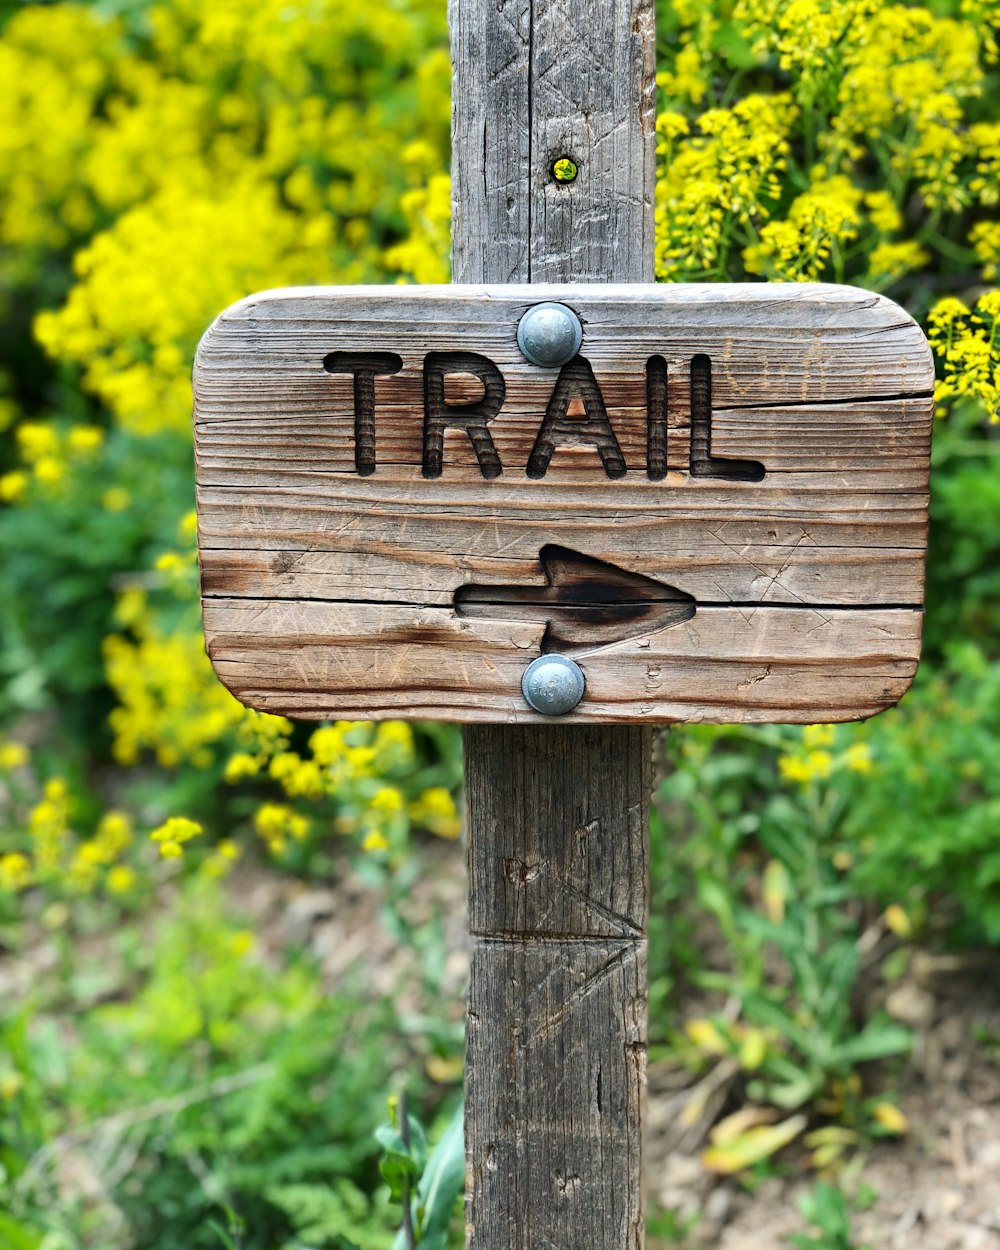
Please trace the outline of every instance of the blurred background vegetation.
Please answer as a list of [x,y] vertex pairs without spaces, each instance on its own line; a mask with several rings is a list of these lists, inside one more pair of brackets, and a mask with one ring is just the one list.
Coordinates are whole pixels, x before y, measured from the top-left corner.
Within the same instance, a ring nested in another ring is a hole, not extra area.
[[[444,0],[128,0],[53,4],[0,2],[0,688],[0,1247],[9,1250],[161,1250],[398,1247],[399,1202],[433,1170],[446,1203],[414,1203],[421,1247],[462,1244],[455,1204],[462,1041],[459,737],[447,726],[298,724],[240,708],[214,679],[201,646],[194,539],[189,377],[195,344],[215,313],[252,290],[293,283],[448,281],[450,73]],[[914,953],[1000,946],[1000,425],[1000,80],[994,0],[710,0],[659,4],[657,272],[662,280],[822,279],[868,286],[899,300],[929,330],[939,371],[925,656],[915,688],[900,707],[865,725],[674,730],[663,737],[653,833],[651,1059],[693,1083],[683,1115],[706,1133],[703,1168],[751,1177],[790,1149],[818,1176],[797,1245],[850,1250],[842,1179],[878,1138],[908,1131],[892,1090],[913,1038],[864,988],[902,978]],[[652,1244],[680,1243],[686,1230],[653,1212]]]

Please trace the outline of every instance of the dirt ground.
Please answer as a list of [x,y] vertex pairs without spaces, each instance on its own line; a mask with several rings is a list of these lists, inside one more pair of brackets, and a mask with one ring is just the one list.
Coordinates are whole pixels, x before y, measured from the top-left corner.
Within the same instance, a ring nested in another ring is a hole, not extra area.
[[[976,1037],[1000,1038],[1000,961],[993,959],[990,972],[975,958],[968,962],[917,958],[911,976],[890,994],[890,1007],[915,1030],[917,1043],[898,1088],[899,1104],[912,1126],[906,1138],[887,1140],[860,1161],[860,1181],[875,1191],[874,1206],[855,1217],[854,1234],[857,1245],[873,1250],[1000,1250],[1000,1039],[989,1045]],[[657,1088],[654,1072],[650,1095],[649,1183],[653,1197],[683,1218],[701,1214],[688,1244],[694,1250],[787,1250],[789,1233],[804,1231],[796,1199],[813,1181],[794,1169],[791,1178],[771,1178],[750,1194],[737,1182],[709,1176],[698,1162],[698,1149],[691,1141],[678,1142],[675,1128],[679,1101],[670,1091]]]
[[[914,1029],[918,1041],[898,1087],[899,1102],[912,1127],[906,1138],[886,1140],[860,1161],[860,1181],[875,1190],[875,1204],[855,1217],[855,1241],[869,1250],[1000,1250],[1000,951],[937,957],[918,951],[906,977],[887,990],[875,989],[891,1014]],[[646,1153],[648,1194],[654,1207],[675,1211],[680,1221],[699,1216],[685,1250],[787,1250],[789,1233],[804,1231],[796,1197],[815,1182],[800,1159],[789,1158],[789,1177],[767,1179],[752,1194],[737,1181],[709,1175],[697,1160],[705,1142],[677,1131],[678,1114],[691,1091],[670,1087],[677,1078],[663,1079],[651,1068]],[[369,886],[347,879],[334,889],[308,889],[267,876],[240,892],[240,900],[273,926],[275,942],[305,942],[321,960],[332,983],[361,960],[371,971],[372,992],[389,992],[411,955],[399,949],[378,918]],[[444,916],[448,952],[443,1002],[458,1014],[469,960],[464,921],[464,863],[458,844],[433,844],[428,848],[425,867],[408,903],[413,921],[435,912]]]
[[[875,1204],[855,1217],[854,1238],[861,1250],[1000,1250],[1000,951],[945,956],[916,952],[904,980],[872,990],[891,1014],[915,1030],[916,1047],[898,1086],[898,1101],[912,1127],[907,1137],[885,1141],[859,1162],[859,1180],[876,1191]],[[679,1129],[679,1114],[691,1094],[691,1076],[651,1064],[645,1178],[651,1209],[674,1212],[681,1226],[698,1217],[683,1243],[651,1239],[651,1250],[679,1244],[686,1250],[787,1250],[789,1233],[805,1231],[796,1198],[815,1181],[792,1148],[781,1157],[789,1175],[767,1179],[752,1192],[736,1180],[710,1175],[698,1162],[709,1121],[693,1134]],[[241,869],[229,880],[234,904],[259,936],[259,951],[275,955],[286,947],[305,947],[316,956],[331,987],[361,972],[372,995],[392,995],[401,1013],[427,1005],[400,999],[400,983],[416,986],[417,978],[405,976],[417,956],[396,942],[379,913],[380,900],[369,884],[349,874],[331,888],[313,886],[263,870]],[[407,895],[406,912],[414,924],[435,915],[444,919],[444,982],[433,1008],[460,1022],[468,968],[463,851],[457,843],[431,843],[422,854],[422,869]],[[0,993],[24,991],[21,981],[42,972],[48,942],[27,958],[0,962]]]

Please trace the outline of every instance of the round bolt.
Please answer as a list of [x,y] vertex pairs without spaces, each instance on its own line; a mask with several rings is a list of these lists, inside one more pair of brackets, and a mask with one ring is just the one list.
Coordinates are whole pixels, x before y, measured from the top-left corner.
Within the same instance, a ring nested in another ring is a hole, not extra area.
[[553,368],[562,366],[577,354],[582,344],[582,326],[579,318],[573,310],[562,304],[553,302],[543,302],[528,309],[521,318],[517,328],[517,342],[520,350],[528,361],[541,367]]
[[585,679],[582,670],[571,658],[557,654],[547,654],[537,658],[527,666],[522,677],[522,692],[528,704],[537,712],[551,716],[563,715],[573,710],[581,701],[585,688]]

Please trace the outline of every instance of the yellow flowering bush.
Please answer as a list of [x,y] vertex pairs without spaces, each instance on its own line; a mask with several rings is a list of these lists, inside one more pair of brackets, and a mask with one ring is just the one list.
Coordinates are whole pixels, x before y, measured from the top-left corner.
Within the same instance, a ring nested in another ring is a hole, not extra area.
[[[331,0],[309,3],[173,0],[132,6],[24,5],[0,27],[0,317],[6,290],[35,307],[27,352],[37,369],[43,350],[64,380],[63,396],[40,392],[19,369],[18,343],[0,380],[3,425],[13,426],[13,441],[0,458],[0,503],[10,506],[0,527],[25,596],[36,586],[50,612],[24,607],[0,624],[9,664],[22,670],[4,711],[61,704],[67,696],[99,716],[96,741],[123,770],[154,763],[177,785],[137,823],[165,859],[177,858],[203,826],[217,836],[243,824],[274,854],[291,853],[311,836],[347,836],[382,857],[399,853],[412,823],[453,838],[459,825],[452,792],[456,767],[427,736],[403,726],[336,725],[305,732],[283,719],[248,712],[217,682],[205,656],[198,615],[190,466],[191,360],[199,336],[218,310],[256,288],[299,283],[398,280],[446,281],[450,206],[447,164],[449,73],[444,6],[432,0],[406,0],[383,7]],[[142,857],[123,840],[113,841],[88,802],[75,804],[61,777],[49,781],[45,753],[21,762],[11,741],[5,762],[41,794],[0,838],[0,891],[15,893],[43,881],[127,891]],[[218,873],[233,859],[225,840],[208,853]],[[192,784],[199,821],[181,814]],[[104,685],[114,694],[113,708],[102,707]],[[81,655],[102,634],[100,654]]]
[[936,385],[936,394],[939,404],[960,396],[977,400],[988,413],[992,422],[1000,421],[1000,289],[983,294],[971,309],[956,298],[946,298],[935,305],[929,317],[929,339],[943,362],[943,375]]
[[[37,927],[63,970],[38,989],[49,999],[66,980],[62,1018],[34,1021],[16,992],[0,1004],[0,1243],[208,1245],[223,1237],[222,1202],[249,1249],[326,1238],[312,1204],[338,1219],[334,1239],[391,1245],[389,1225],[340,1226],[376,1172],[360,1144],[394,1066],[414,1068],[399,1020],[361,1001],[348,1006],[300,962],[279,969],[272,936],[223,919],[218,880],[238,867],[248,845],[295,873],[329,876],[344,847],[369,880],[402,862],[412,830],[456,838],[458,742],[453,728],[339,721],[302,724],[240,706],[216,679],[203,649],[191,483],[191,365],[196,342],[217,312],[254,289],[297,283],[444,282],[449,278],[449,74],[445,0],[84,0],[0,2],[0,926],[5,945]],[[724,993],[724,1014],[706,1017],[704,1004],[677,1037],[673,1055],[694,1069],[728,1066],[727,1097],[748,1103],[714,1127],[705,1165],[737,1172],[799,1138],[824,1171],[883,1135],[906,1132],[906,1118],[881,1093],[866,1092],[867,1060],[906,1053],[910,1038],[900,1025],[856,1018],[861,936],[877,925],[888,941],[917,942],[935,926],[952,941],[1000,941],[1000,64],[997,0],[658,0],[656,269],[660,281],[838,281],[874,287],[907,307],[926,328],[939,365],[926,660],[913,695],[871,726],[695,728],[668,737],[651,838],[653,1042],[692,933],[715,923],[711,968],[689,954],[687,980]],[[427,1073],[454,1080],[460,1023],[437,1021]],[[162,881],[178,914],[166,924],[121,922]],[[73,949],[78,932],[124,963],[120,978],[95,978]],[[440,1006],[437,936],[418,937],[419,976]],[[705,1080],[684,1115],[701,1121],[719,1087]],[[421,996],[407,987],[405,1033]],[[63,1073],[57,1035],[72,1037]],[[119,1144],[101,1135],[128,1120]]]
[[[98,889],[115,897],[130,894],[136,882],[135,872],[124,860],[135,842],[134,818],[127,811],[109,808],[95,820],[85,813],[85,804],[73,793],[66,777],[55,776],[40,784],[35,777],[30,753],[20,743],[0,743],[0,787],[5,798],[5,820],[0,842],[0,894],[17,895],[35,884],[69,889],[72,893],[89,893]],[[185,831],[192,822],[174,819],[179,842],[193,835]]]
[[[223,872],[229,859],[217,849],[237,828],[251,831],[268,851],[297,863],[328,836],[345,836],[377,858],[398,855],[413,825],[445,838],[457,836],[455,734],[399,725],[302,725],[244,710],[213,677],[200,634],[190,472],[190,370],[196,341],[219,310],[256,288],[311,282],[447,281],[450,208],[448,168],[449,74],[444,0],[401,0],[375,7],[355,0],[144,0],[126,5],[22,4],[0,25],[0,314],[11,326],[10,348],[0,362],[0,426],[12,431],[0,458],[0,552],[17,591],[0,604],[0,669],[11,676],[0,709],[14,726],[25,710],[50,709],[78,760],[111,759],[125,788],[151,766],[164,778],[157,802],[132,821],[168,859],[192,843]],[[678,0],[660,7],[656,268],[661,280],[836,280],[885,290],[925,320],[939,363],[938,406],[977,447],[1000,409],[999,296],[988,288],[1000,268],[1000,178],[996,6],[983,0],[941,0],[933,5],[864,0]],[[0,887],[17,891],[72,862],[76,883],[108,881],[134,851],[85,850],[100,814],[91,803],[78,835],[56,798],[40,798],[39,832],[0,843]],[[783,752],[779,771],[792,788],[863,773],[875,760],[846,730],[835,748],[800,737]],[[57,771],[43,754],[31,766],[41,792]],[[184,838],[174,819],[204,827],[205,839]]]

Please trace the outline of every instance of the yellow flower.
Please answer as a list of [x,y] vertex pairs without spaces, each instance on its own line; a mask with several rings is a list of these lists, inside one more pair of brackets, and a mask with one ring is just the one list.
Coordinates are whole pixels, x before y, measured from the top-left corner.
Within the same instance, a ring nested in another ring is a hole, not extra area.
[[833,755],[825,750],[809,750],[803,755],[786,755],[778,758],[779,775],[786,780],[806,784],[818,779],[827,779],[832,773],[835,761]]
[[0,772],[11,772],[23,766],[27,761],[29,757],[27,749],[23,744],[12,741],[0,742]]
[[873,281],[881,280],[883,283],[896,280],[908,273],[921,270],[930,262],[931,257],[927,249],[911,239],[902,241],[881,243],[873,249],[869,259],[869,270]]
[[424,828],[439,837],[451,839],[458,837],[461,831],[461,820],[455,804],[454,798],[450,791],[444,787],[432,787],[425,790],[410,807],[410,818],[415,824]]
[[225,766],[224,775],[226,782],[234,784],[259,773],[263,762],[258,758],[242,752],[237,752],[230,757]]
[[125,812],[113,810],[105,813],[98,823],[94,841],[100,846],[107,862],[121,854],[133,841],[133,828],[130,816]]
[[371,830],[364,838],[362,842],[362,849],[368,852],[383,852],[389,850],[389,843],[384,834],[377,830]]
[[341,758],[346,748],[345,735],[347,722],[340,722],[335,725],[323,726],[315,731],[309,739],[309,746],[315,761],[322,766],[328,767]]
[[796,782],[806,783],[812,779],[812,773],[805,759],[796,755],[785,755],[778,758],[779,775],[785,780]]
[[657,84],[668,98],[699,103],[707,93],[709,84],[706,78],[702,54],[694,42],[687,42],[675,55],[673,72],[657,74]]
[[13,893],[19,892],[31,884],[32,874],[30,860],[24,855],[17,852],[10,852],[0,856],[0,889]]
[[254,947],[256,940],[255,935],[250,930],[240,930],[231,935],[228,942],[230,950],[238,957],[242,957],[249,953]]
[[834,258],[842,255],[845,245],[857,238],[862,222],[860,207],[864,193],[845,176],[816,177],[809,189],[792,202],[785,220],[767,223],[759,232],[760,243],[746,250],[746,262],[751,271],[784,280],[811,281],[820,278]]
[[34,473],[38,482],[46,486],[56,486],[62,481],[66,473],[65,462],[54,456],[45,455],[40,457],[34,464]]
[[183,817],[170,817],[150,834],[150,838],[159,844],[160,853],[163,858],[177,858],[183,853],[182,848],[184,843],[203,833],[202,825]]
[[229,872],[240,855],[240,847],[230,839],[224,839],[214,849],[211,854],[203,860],[200,870],[203,875],[210,879],[218,879],[224,876]]
[[28,816],[28,827],[34,846],[35,868],[44,875],[52,874],[59,866],[69,833],[68,788],[62,779],[57,778],[49,780],[44,787],[42,800],[31,809]]
[[112,866],[107,875],[106,883],[109,890],[115,894],[126,894],[135,886],[135,874],[129,866],[122,864]]
[[376,730],[374,742],[376,768],[380,771],[394,770],[409,767],[412,763],[414,756],[414,745],[413,732],[410,726],[401,721],[387,721],[381,723]]
[[387,818],[397,814],[403,810],[404,802],[402,794],[394,787],[386,786],[379,789],[371,799],[369,805],[371,810],[379,816]]
[[91,455],[100,448],[104,440],[104,431],[98,427],[82,425],[73,427],[70,431],[67,440],[67,447],[70,452],[79,455]]
[[24,422],[17,428],[16,435],[22,457],[28,464],[36,464],[40,459],[54,457],[59,452],[59,439],[56,431],[52,426],[38,422]]
[[766,217],[781,195],[781,180],[790,151],[789,136],[796,111],[788,95],[749,95],[728,109],[711,108],[700,115],[696,128],[686,135],[676,115],[658,126],[658,150],[662,158],[657,187],[657,273],[670,281],[716,273],[732,228]]
[[326,780],[320,766],[313,760],[303,760],[296,752],[282,752],[272,759],[269,770],[271,776],[280,782],[288,797],[302,797],[316,799],[322,796],[326,787]]
[[929,315],[928,339],[942,367],[942,376],[934,389],[941,412],[948,401],[958,397],[972,398],[980,403],[992,422],[1000,421],[1000,292],[990,290],[980,298],[972,309],[951,297],[939,301]]
[[29,476],[21,470],[15,470],[0,476],[0,500],[7,503],[15,503],[23,497],[29,482]]
[[830,752],[823,750],[810,751],[807,757],[807,764],[813,776],[818,778],[825,779],[831,775],[834,759]]
[[869,211],[869,218],[874,227],[881,233],[886,234],[895,233],[903,227],[903,217],[892,194],[884,190],[868,191],[864,197],[864,202]]
[[[973,226],[969,236],[969,241],[976,253],[983,267],[983,278],[987,281],[994,281],[1000,273],[1000,221],[982,221]],[[0,491],[2,491],[2,483],[0,483]]]
[[257,833],[267,844],[271,851],[278,853],[285,848],[287,836],[300,841],[307,836],[309,829],[308,819],[286,805],[273,803],[264,803],[256,812],[254,818],[254,828]]

